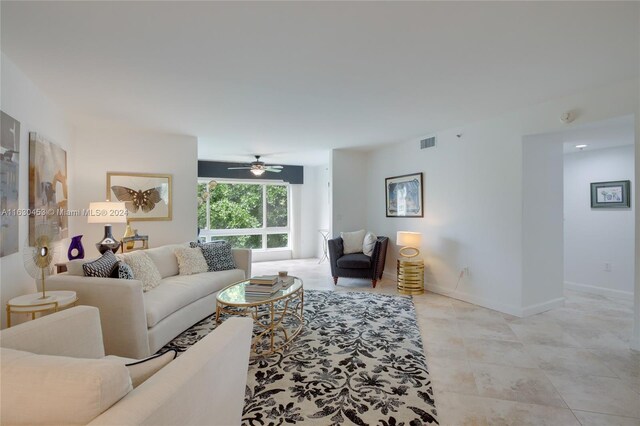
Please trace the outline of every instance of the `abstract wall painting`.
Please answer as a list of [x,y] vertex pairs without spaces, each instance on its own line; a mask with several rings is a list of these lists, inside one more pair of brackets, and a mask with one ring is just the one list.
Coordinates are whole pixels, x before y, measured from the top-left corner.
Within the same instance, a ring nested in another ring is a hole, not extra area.
[[47,221],[57,228],[56,240],[67,238],[69,234],[68,225],[68,217],[65,213],[68,209],[67,162],[67,155],[65,150],[36,132],[29,132],[29,139],[29,240],[30,244],[34,243],[36,225]]
[[19,159],[20,137],[20,122],[0,110],[0,210],[2,214],[0,214],[0,258],[18,252],[19,248],[19,217],[16,212],[19,206]]

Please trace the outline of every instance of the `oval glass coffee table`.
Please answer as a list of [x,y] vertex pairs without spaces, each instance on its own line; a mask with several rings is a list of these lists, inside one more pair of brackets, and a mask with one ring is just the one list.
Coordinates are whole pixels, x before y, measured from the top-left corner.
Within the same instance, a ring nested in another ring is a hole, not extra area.
[[216,307],[216,322],[219,323],[222,314],[251,316],[254,320],[254,336],[252,344],[252,356],[261,356],[271,354],[282,349],[292,341],[301,331],[303,327],[303,306],[304,298],[303,281],[296,276],[292,284],[273,293],[257,296],[250,296],[245,293],[245,287],[249,284],[249,280],[240,281],[226,287],[218,293]]

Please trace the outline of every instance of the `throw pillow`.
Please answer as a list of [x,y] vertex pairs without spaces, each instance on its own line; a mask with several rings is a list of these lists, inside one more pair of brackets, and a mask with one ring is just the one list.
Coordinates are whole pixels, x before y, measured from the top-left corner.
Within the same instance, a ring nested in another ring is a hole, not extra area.
[[208,271],[208,265],[203,255],[202,250],[198,247],[193,248],[181,247],[175,249],[174,252],[178,262],[179,271],[179,275],[189,275],[196,274]]
[[94,261],[82,264],[82,267],[86,276],[93,277],[101,277],[106,278],[110,276],[111,271],[113,267],[117,262],[117,260],[113,252],[110,250],[105,252],[102,256]]
[[235,269],[236,267],[232,252],[231,244],[225,241],[217,241],[208,243],[192,242],[190,243],[191,247],[200,247],[207,264],[209,271],[219,271]]
[[176,350],[170,350],[161,354],[154,355],[145,359],[127,364],[126,365],[129,371],[131,377],[133,388],[135,388],[141,384],[176,358],[177,354]]
[[86,425],[126,395],[132,388],[130,375],[126,367],[119,363],[104,359],[86,359],[61,356],[41,355],[1,347],[1,378],[2,406],[0,423],[10,425]]
[[133,251],[135,252],[125,253],[123,257],[126,264],[130,266],[133,272],[134,277],[142,282],[143,290],[145,292],[149,291],[158,286],[162,278],[157,268],[151,259],[142,251]]
[[341,232],[341,237],[343,241],[343,254],[359,253],[363,251],[363,245],[364,239],[366,232],[365,230],[358,230],[360,231],[348,232]]
[[110,276],[111,278],[122,279],[134,279],[133,271],[129,265],[122,261],[118,261],[113,267]]
[[375,244],[377,240],[377,236],[371,232],[367,232],[366,236],[365,234],[362,250],[362,251],[365,255],[371,257],[373,253],[374,247],[375,249]]

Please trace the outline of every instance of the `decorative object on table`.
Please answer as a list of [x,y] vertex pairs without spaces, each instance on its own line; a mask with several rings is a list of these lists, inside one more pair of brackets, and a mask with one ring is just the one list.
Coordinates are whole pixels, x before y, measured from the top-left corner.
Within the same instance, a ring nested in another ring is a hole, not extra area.
[[283,284],[278,275],[263,275],[261,276],[257,276],[251,277],[244,287],[245,297],[249,298],[254,297],[261,297],[267,295],[271,295],[282,288]]
[[[438,424],[431,379],[413,301],[408,297],[358,292],[343,292],[304,290],[304,311],[305,323],[300,335],[281,351],[270,356],[253,358],[250,362],[243,415],[243,425],[260,424],[259,420],[268,418],[275,423],[290,424],[322,424],[345,423],[376,425],[409,425]],[[211,316],[201,321],[184,332],[158,352],[175,349],[181,354],[216,328],[215,317]],[[363,401],[373,397],[378,402],[368,405],[366,410],[360,410]],[[315,403],[320,393],[326,405],[318,407]],[[317,377],[330,377],[330,386],[326,380]]]
[[328,260],[328,245],[327,247],[329,236],[329,230],[327,229],[319,229],[318,231],[320,234],[322,238],[322,249],[323,253],[321,257],[318,262],[319,264],[326,260]]
[[167,174],[124,173],[115,172],[107,172],[107,199],[124,202],[128,211],[128,221],[139,221],[172,220],[172,176]]
[[264,162],[260,161],[260,155],[255,155],[256,161],[244,165],[239,167],[228,167],[227,170],[248,170],[255,176],[260,176],[267,172],[271,172],[280,173],[284,167],[281,165],[266,165]]
[[53,273],[52,264],[58,245],[53,243],[58,232],[57,224],[48,222],[37,224],[34,234],[34,245],[25,244],[25,248],[23,252],[24,267],[28,274],[33,278],[41,281],[42,294],[40,298],[41,301],[47,301],[48,297],[46,293],[45,283],[46,277]]
[[[17,210],[19,206],[19,160],[20,138],[20,123],[12,117],[0,111],[0,168],[2,171],[2,179],[0,179],[0,205],[8,210]],[[18,252],[19,248],[19,215],[0,215],[0,258]]]
[[346,254],[342,237],[331,239],[328,242],[331,273],[335,284],[337,285],[339,277],[370,279],[374,289],[379,279],[381,279],[383,274],[388,242],[389,238],[382,236],[378,236],[371,256],[365,255],[362,251],[363,247],[364,235],[360,241],[360,248],[359,252]]
[[100,253],[102,254],[109,250],[116,253],[121,243],[114,238],[112,231],[112,224],[117,223],[127,223],[127,211],[124,202],[106,202],[94,202],[90,203],[89,210],[88,223],[101,223],[105,224],[104,229],[104,237],[96,245]]
[[83,259],[85,254],[84,252],[84,248],[81,241],[83,235],[79,235],[72,237],[67,253],[67,256],[70,261],[76,259]]
[[[29,243],[34,245],[35,235],[35,229],[38,223],[45,221],[54,225],[56,229],[55,241],[68,237],[68,217],[66,213],[68,206],[67,167],[67,157],[64,149],[34,132],[29,132],[29,208],[31,213],[29,217]],[[34,214],[38,211],[47,213],[38,217]]]
[[[139,235],[137,229],[135,229],[132,236],[127,236],[123,237],[122,242],[122,252],[124,253],[131,252],[137,250],[144,250],[148,249],[148,235]],[[136,247],[136,242],[140,242],[142,244],[138,247]]]
[[620,181],[612,181],[591,183],[591,208],[631,208],[630,184],[630,180],[622,180]]
[[421,233],[417,232],[398,231],[396,244],[401,247],[399,251],[400,257],[397,261],[397,288],[399,293],[409,295],[416,295],[424,293],[424,260],[416,257],[420,254],[419,248],[421,244]]
[[412,174],[386,178],[385,181],[386,217],[424,217],[423,204],[423,173]]

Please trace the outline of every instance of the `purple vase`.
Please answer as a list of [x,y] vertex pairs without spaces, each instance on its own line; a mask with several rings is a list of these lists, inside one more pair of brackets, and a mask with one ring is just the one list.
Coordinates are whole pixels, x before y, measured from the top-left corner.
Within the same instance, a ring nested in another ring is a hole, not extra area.
[[80,259],[84,259],[84,249],[81,241],[82,235],[78,235],[73,237],[72,237],[70,245],[68,251],[67,255],[69,260]]

